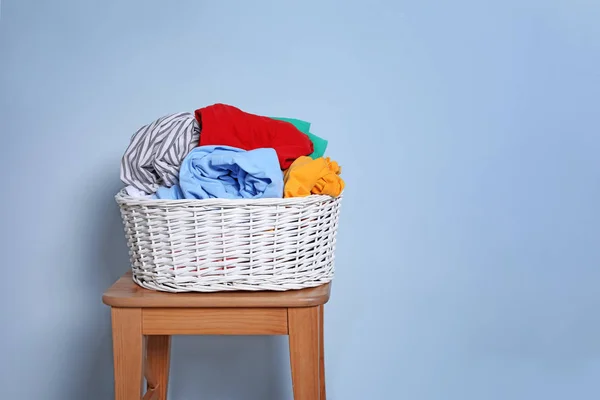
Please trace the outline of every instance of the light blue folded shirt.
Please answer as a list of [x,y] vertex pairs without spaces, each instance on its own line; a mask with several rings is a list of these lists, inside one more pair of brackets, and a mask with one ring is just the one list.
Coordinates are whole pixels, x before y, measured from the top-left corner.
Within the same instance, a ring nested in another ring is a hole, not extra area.
[[172,200],[177,199],[184,199],[183,194],[179,185],[175,185],[169,188],[162,186],[159,187],[156,192],[153,196],[154,199],[168,199]]
[[179,173],[179,184],[170,188],[160,188],[156,194],[157,198],[166,199],[196,199],[219,198],[231,199],[244,198],[250,199],[261,198],[283,198],[283,175],[275,150],[271,148],[262,148],[249,151],[233,147],[220,145],[218,146],[201,146],[194,149],[184,158]]

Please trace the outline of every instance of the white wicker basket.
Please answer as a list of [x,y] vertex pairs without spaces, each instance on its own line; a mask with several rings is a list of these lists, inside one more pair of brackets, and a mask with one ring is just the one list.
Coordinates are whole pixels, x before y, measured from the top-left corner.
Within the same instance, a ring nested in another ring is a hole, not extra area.
[[120,208],[131,258],[134,281],[148,289],[172,292],[203,292],[245,290],[271,290],[280,291],[318,286],[331,281],[334,273],[334,256],[339,215],[342,197],[312,196],[301,198],[241,200],[212,199],[208,200],[156,200],[130,197],[123,191],[115,196]]

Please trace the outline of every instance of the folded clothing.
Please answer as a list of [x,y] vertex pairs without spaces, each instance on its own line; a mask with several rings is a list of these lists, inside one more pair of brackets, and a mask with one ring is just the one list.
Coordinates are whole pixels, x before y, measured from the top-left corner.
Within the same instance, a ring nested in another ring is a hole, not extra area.
[[125,191],[130,197],[139,198],[153,198],[153,196],[148,194],[147,193],[136,188],[130,185],[129,185],[125,187]]
[[309,138],[290,123],[262,116],[247,113],[235,107],[224,104],[216,104],[195,110],[195,115],[202,131],[199,142],[200,146],[215,145],[225,145],[247,150],[252,150],[260,148],[272,148],[276,151],[281,169],[287,169],[297,157],[308,155],[313,152],[313,144]]
[[201,146],[192,150],[184,159],[181,166],[179,176],[179,185],[168,188],[159,188],[155,197],[162,199],[176,199],[180,198],[191,199],[224,198],[228,199],[245,198],[251,199],[260,198],[281,198],[283,193],[283,176],[275,150],[268,148],[262,148],[249,151],[228,146]]
[[304,197],[313,194],[321,194],[336,197],[343,191],[345,184],[343,180],[339,175],[341,173],[341,169],[337,162],[329,160],[329,156],[325,158],[321,157],[314,160],[309,157],[303,156],[296,160],[285,173],[284,178],[284,197]]
[[313,152],[308,156],[315,159],[323,156],[328,144],[327,140],[315,135],[310,132],[311,123],[302,120],[290,118],[276,117],[270,117],[273,119],[288,122],[295,126],[299,130],[303,133],[307,135],[313,144]]
[[164,187],[162,186],[158,188],[156,192],[152,197],[154,199],[168,199],[173,200],[180,199],[184,199],[183,194],[179,185],[174,185],[171,187]]
[[153,194],[160,185],[170,187],[178,183],[179,166],[184,158],[192,149],[198,145],[200,134],[199,126],[193,114],[189,113],[178,113],[165,116],[141,128],[134,134],[121,162],[121,179],[126,185],[130,185],[147,194]]

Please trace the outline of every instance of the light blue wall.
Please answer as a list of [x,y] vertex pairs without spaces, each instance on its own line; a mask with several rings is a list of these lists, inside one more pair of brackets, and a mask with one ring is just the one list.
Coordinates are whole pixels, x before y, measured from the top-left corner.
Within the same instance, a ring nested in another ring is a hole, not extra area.
[[[0,19],[0,150],[2,234],[0,360],[3,399],[108,400],[113,395],[109,309],[101,303],[101,294],[129,265],[114,193],[119,189],[119,161],[132,133],[140,126],[166,113],[193,109],[216,102],[227,102],[252,112],[312,120],[315,132],[330,139],[329,155],[341,162],[348,185],[339,235],[337,275],[326,316],[326,362],[329,393],[332,400],[395,399],[424,400],[461,400],[600,399],[599,181],[600,125],[600,2],[594,1],[320,1],[151,1],[3,0]],[[172,399],[291,399],[286,337],[185,337],[174,340],[171,388]]]

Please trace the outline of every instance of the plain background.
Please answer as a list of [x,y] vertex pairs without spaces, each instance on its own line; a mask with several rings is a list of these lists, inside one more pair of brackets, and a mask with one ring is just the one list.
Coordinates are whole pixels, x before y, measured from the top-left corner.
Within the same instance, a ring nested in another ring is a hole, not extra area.
[[[91,400],[112,399],[112,364],[109,309],[101,303],[101,293],[128,268],[127,251],[114,195],[120,186],[119,160],[136,128],[166,114],[224,101],[255,113],[303,118],[312,122],[315,133],[330,139],[329,155],[340,162],[347,185],[338,240],[337,272],[332,299],[326,309],[326,363],[329,399],[491,400],[600,399],[599,183],[600,1],[428,1],[155,1],[3,0],[0,14],[1,250],[1,390],[5,399]],[[183,337],[173,340],[171,399],[291,400],[291,382],[286,337]]]

